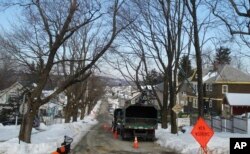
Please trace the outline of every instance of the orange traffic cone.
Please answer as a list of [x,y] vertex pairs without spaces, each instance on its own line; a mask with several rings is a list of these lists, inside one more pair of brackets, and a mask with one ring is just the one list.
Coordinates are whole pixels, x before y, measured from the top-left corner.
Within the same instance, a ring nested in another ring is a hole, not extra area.
[[109,129],[110,132],[113,132],[113,127],[112,125]]
[[135,137],[133,147],[136,149],[139,147],[137,137]]
[[103,125],[104,130],[105,129],[106,131],[107,126],[105,122]]
[[118,133],[116,129],[113,135],[114,137],[114,139],[118,139]]

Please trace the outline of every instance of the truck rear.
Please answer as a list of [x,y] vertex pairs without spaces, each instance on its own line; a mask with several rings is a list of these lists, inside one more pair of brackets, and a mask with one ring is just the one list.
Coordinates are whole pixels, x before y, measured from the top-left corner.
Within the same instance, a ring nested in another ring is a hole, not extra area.
[[138,104],[129,105],[126,107],[124,107],[123,120],[123,124],[121,130],[121,136],[124,140],[125,139],[131,138],[136,136],[137,137],[142,138],[146,140],[154,140],[155,138],[155,129],[157,129],[158,123],[158,119],[157,121],[158,115],[158,111],[153,104],[142,104],[136,103]]

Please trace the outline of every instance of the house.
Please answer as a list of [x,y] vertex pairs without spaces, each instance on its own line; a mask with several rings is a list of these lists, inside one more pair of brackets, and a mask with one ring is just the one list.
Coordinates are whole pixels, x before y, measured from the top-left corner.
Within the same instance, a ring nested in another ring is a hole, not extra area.
[[163,104],[163,94],[164,86],[164,82],[161,83],[154,86],[156,87],[154,88],[158,97],[160,100],[161,104]]
[[[217,114],[221,114],[223,110],[223,99],[226,93],[250,93],[250,75],[247,74],[231,66],[227,65],[221,65],[215,68],[204,69],[203,72],[203,90],[204,98],[203,96],[204,102],[204,112],[207,113],[213,114],[213,113]],[[188,93],[187,95],[187,99],[190,105],[191,104],[192,104],[192,108],[196,111],[198,107],[197,96],[197,76],[196,71],[193,76],[189,79],[192,86],[192,88],[194,92],[192,93]]]
[[[0,117],[6,109],[7,110],[9,111],[7,113],[11,115],[15,114],[20,110],[18,110],[21,104],[22,102],[23,104],[23,95],[25,91],[30,89],[36,84],[29,84],[26,82],[16,82],[8,88],[4,89],[5,90],[0,91]],[[58,96],[50,100],[47,104],[43,105],[39,108],[39,112],[38,115],[40,116],[44,115],[52,117],[60,115],[60,117],[63,113],[62,114],[63,107],[67,102],[67,98],[64,93],[60,93]],[[53,90],[44,90],[42,93],[42,97],[43,97],[47,96],[53,92]],[[0,120],[1,122],[1,117]]]
[[[184,81],[184,82],[180,88],[178,93],[177,94],[177,102],[183,106],[184,106],[184,112],[188,111],[190,109],[186,108],[188,107],[187,97],[187,93],[192,93],[192,89],[190,87],[190,83],[186,81]],[[159,99],[162,105],[163,103],[163,94],[164,88],[164,84],[162,81],[162,83],[155,85],[154,88]],[[158,103],[157,104],[158,106]],[[159,109],[159,106],[158,107]]]
[[242,114],[250,112],[250,93],[226,93],[224,98],[223,101],[223,106],[224,110],[223,115],[225,116],[238,115],[242,115]]
[[[183,105],[183,109],[185,113],[188,113],[196,111],[198,106],[197,101],[197,84],[195,80],[195,82],[191,80],[193,78],[191,77],[186,80],[184,80],[181,86],[178,95],[177,93],[177,98],[181,105]],[[195,103],[193,105],[193,99]]]
[[16,82],[8,88],[4,89],[5,90],[0,91],[0,110],[2,110],[4,108],[8,108],[10,99],[12,97],[17,97],[21,95],[24,89],[24,87],[20,82]]
[[[14,124],[15,122],[14,117],[15,119],[17,114],[18,115],[19,108],[22,102],[24,90],[25,92],[27,88],[21,83],[20,82],[16,82],[9,87],[1,91],[0,92],[0,122],[5,124],[10,123],[8,124],[12,123]],[[20,122],[20,119],[18,119],[18,122]]]
[[[62,116],[63,114],[63,108],[67,103],[67,95],[66,97],[65,93],[60,93],[60,94],[53,98],[48,102],[45,104],[41,106],[40,106],[38,115],[41,117],[45,117],[43,116],[49,117]],[[52,92],[53,94],[53,90],[44,90],[42,93],[42,97],[46,97],[50,95]]]

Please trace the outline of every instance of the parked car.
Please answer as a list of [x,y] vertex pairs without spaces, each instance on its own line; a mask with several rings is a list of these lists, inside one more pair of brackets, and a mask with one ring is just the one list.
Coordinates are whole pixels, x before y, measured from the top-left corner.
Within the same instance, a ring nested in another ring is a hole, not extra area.
[[[2,123],[4,126],[9,125],[15,125],[16,123],[16,119],[9,119],[9,120],[1,122],[0,123]],[[22,121],[22,120],[20,117],[17,122],[18,125],[20,125]]]
[[[1,122],[0,123],[1,123],[5,126],[10,125],[15,125],[16,123],[16,119],[11,119]],[[35,128],[40,126],[40,122],[38,118],[34,118],[36,119],[33,121],[33,127]],[[17,122],[17,125],[20,125],[22,122],[22,118],[19,118]]]

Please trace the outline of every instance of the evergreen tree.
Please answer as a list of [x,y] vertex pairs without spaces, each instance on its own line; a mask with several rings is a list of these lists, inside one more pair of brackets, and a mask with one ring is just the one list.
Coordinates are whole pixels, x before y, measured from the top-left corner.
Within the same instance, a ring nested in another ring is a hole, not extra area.
[[226,64],[230,64],[231,60],[230,54],[231,52],[229,48],[221,46],[220,48],[216,49],[216,54],[214,64],[224,65]]
[[184,55],[181,59],[180,63],[179,68],[178,80],[181,82],[185,80],[187,78],[191,76],[192,74],[191,62],[188,55]]
[[155,85],[160,83],[163,82],[163,75],[155,70],[156,69],[152,69],[147,75],[144,82],[146,86],[147,85]]

